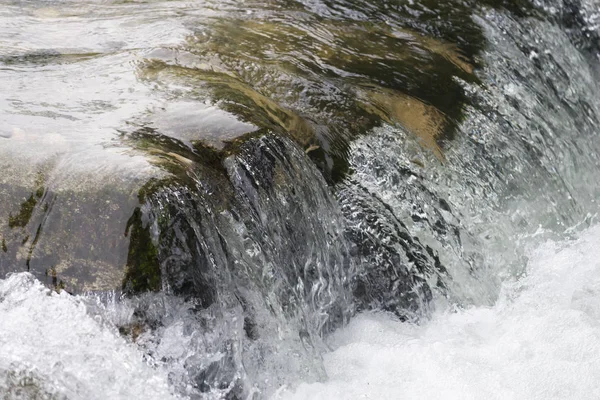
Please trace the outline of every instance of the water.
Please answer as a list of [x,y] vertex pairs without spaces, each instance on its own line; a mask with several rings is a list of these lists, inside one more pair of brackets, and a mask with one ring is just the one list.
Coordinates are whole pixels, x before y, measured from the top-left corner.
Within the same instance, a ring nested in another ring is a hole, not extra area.
[[596,378],[600,372],[599,318],[600,284],[598,257],[599,228],[595,225],[573,240],[545,243],[531,253],[526,276],[505,282],[495,306],[489,307],[476,307],[436,313],[428,323],[420,325],[401,323],[392,316],[381,314],[364,314],[357,317],[345,328],[337,332],[329,339],[333,351],[325,355],[324,361],[329,379],[326,383],[302,384],[297,390],[280,394],[279,399],[361,399],[365,398],[388,399],[482,399],[593,399],[598,397],[600,389]]
[[143,361],[143,355],[118,335],[114,328],[103,326],[101,321],[90,316],[82,299],[69,296],[65,291],[61,294],[53,293],[27,273],[19,273],[2,281],[0,291],[2,322],[2,331],[0,335],[0,346],[2,353],[0,364],[0,391],[5,399],[60,399],[83,398],[95,399],[106,398],[142,398],[163,399],[172,398],[165,371],[156,371]]
[[0,391],[12,398],[180,398],[201,399],[319,398],[470,398],[595,398],[597,301],[594,286],[598,203],[600,88],[599,4],[595,0],[516,2],[380,2],[279,0],[271,2],[67,2],[0,2],[0,275],[0,374]]
[[[436,312],[428,322],[420,325],[403,323],[393,316],[379,313],[359,315],[347,326],[327,339],[333,351],[324,355],[324,363],[328,376],[326,383],[301,384],[295,391],[282,387],[274,398],[295,399],[350,399],[367,398],[390,399],[407,398],[477,399],[484,396],[494,399],[595,399],[600,391],[596,377],[600,372],[600,268],[598,264],[600,228],[595,226],[584,231],[575,239],[545,243],[531,252],[526,276],[505,282],[496,305]],[[100,398],[109,392],[113,398],[170,398],[165,369],[151,369],[138,348],[122,339],[117,332],[86,313],[85,300],[51,293],[29,275],[23,273],[12,276],[0,283],[2,303],[3,328],[0,341],[3,351],[0,388],[11,393],[8,398],[37,398],[30,393],[52,394],[56,398]],[[187,350],[174,340],[169,351],[174,355]],[[180,336],[182,327],[175,324],[167,329],[173,337]]]

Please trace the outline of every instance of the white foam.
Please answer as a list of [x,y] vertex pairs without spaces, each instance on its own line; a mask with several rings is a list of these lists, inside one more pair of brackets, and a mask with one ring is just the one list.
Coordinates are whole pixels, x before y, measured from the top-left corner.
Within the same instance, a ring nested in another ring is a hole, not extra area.
[[334,350],[324,357],[329,380],[325,383],[301,384],[295,392],[283,390],[277,397],[288,399],[446,399],[521,399],[525,400],[572,399],[600,399],[600,226],[586,230],[576,241],[561,243],[547,243],[531,255],[527,275],[515,282],[505,284],[498,302],[492,307],[479,307],[451,312],[440,312],[429,322],[419,326],[399,322],[390,316],[381,314],[364,314],[357,317],[344,329],[335,334],[331,342]]
[[63,293],[59,294],[50,291],[28,273],[19,273],[0,281],[0,394],[3,399],[18,399],[39,398],[64,399],[168,399],[173,398],[169,389],[166,372],[151,367],[143,361],[142,354],[133,344],[127,342],[114,330],[109,329],[88,314],[82,299]]

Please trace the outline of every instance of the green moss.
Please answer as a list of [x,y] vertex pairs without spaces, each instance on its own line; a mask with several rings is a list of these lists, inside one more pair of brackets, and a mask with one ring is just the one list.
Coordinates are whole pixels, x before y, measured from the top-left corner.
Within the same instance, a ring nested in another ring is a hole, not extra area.
[[35,248],[41,236],[42,228],[42,224],[40,224],[36,230],[36,234],[32,243],[28,251],[28,254],[26,262],[27,269],[29,272],[31,265],[31,261],[33,254]]
[[[480,55],[487,43],[481,28],[473,19],[473,8],[490,7],[508,10],[517,16],[534,17],[540,13],[530,0],[422,0],[418,2],[375,0],[371,2],[343,0],[343,7],[337,7],[338,1],[325,2],[323,6],[331,13],[314,13],[297,2],[278,0],[262,5],[262,17],[213,18],[203,35],[189,35],[183,50],[199,59],[192,67],[177,61],[153,60],[140,64],[140,76],[149,81],[170,82],[190,89],[193,98],[209,102],[255,126],[288,136],[305,149],[330,183],[336,183],[349,173],[348,162],[349,144],[357,137],[384,123],[398,124],[422,139],[422,132],[414,132],[403,113],[393,112],[399,107],[383,107],[371,99],[370,92],[390,94],[392,98],[408,98],[433,107],[444,117],[425,142],[442,163],[444,146],[453,139],[470,99],[465,95],[461,81],[479,84],[475,71],[481,64]],[[206,164],[219,165],[223,154],[209,150]],[[184,172],[177,163],[168,162],[164,168],[175,174]],[[366,8],[368,17],[353,19],[343,10],[356,10],[356,15],[365,15]],[[298,19],[285,16],[296,12],[303,16]]]
[[250,139],[256,137],[260,137],[271,132],[267,129],[261,129],[230,140],[223,141],[223,147],[218,149],[200,140],[191,141],[191,147],[177,139],[164,135],[151,128],[143,128],[128,135],[124,135],[124,140],[135,148],[146,153],[151,156],[155,165],[170,173],[169,177],[161,179],[151,179],[138,191],[138,199],[142,205],[154,193],[160,189],[175,184],[180,184],[191,186],[195,183],[188,173],[192,169],[200,169],[209,174],[227,179],[227,174],[222,162],[225,158],[238,152],[241,145]]
[[51,282],[50,287],[54,290],[59,293],[63,290],[65,290],[66,285],[63,281],[58,279],[58,275],[55,267],[46,270],[45,273],[46,277],[47,277],[51,278]]
[[8,249],[7,247],[5,238],[2,238],[2,243],[1,248],[2,246],[2,251],[6,253],[7,251],[8,253]]
[[10,228],[21,227],[25,227],[29,222],[33,214],[33,212],[38,202],[43,196],[45,192],[44,183],[44,175],[39,172],[34,185],[38,188],[21,204],[18,214],[13,216],[12,214],[9,215],[8,224]]
[[138,192],[138,199],[140,204],[144,204],[150,197],[161,189],[170,185],[176,182],[176,178],[172,177],[162,179],[152,178],[144,184]]
[[[316,18],[301,24],[292,19],[217,19],[210,25],[210,34],[200,40],[195,35],[188,38],[186,49],[208,63],[199,67],[192,67],[155,60],[142,65],[142,76],[149,80],[170,81],[192,88],[195,96],[203,97],[244,121],[279,134],[287,135],[304,148],[329,181],[333,183],[342,179],[349,172],[347,160],[350,141],[385,122],[400,123],[384,109],[373,113],[378,106],[369,101],[368,92],[390,92],[398,97],[409,97],[434,107],[449,118],[436,135],[438,153],[442,142],[452,139],[467,100],[457,79],[476,83],[478,78],[472,73],[476,63],[475,56],[483,47],[484,40],[481,30],[471,19],[472,8],[461,3],[446,5],[433,1],[417,15],[423,19],[415,23],[415,15],[387,3],[379,8],[399,18],[385,18],[387,22],[396,20],[393,26],[375,21],[343,21],[333,18]],[[309,34],[311,27],[318,27],[322,35]],[[448,13],[449,22],[436,18]],[[220,61],[213,67],[210,60],[216,58]]]
[[[136,149],[144,152],[151,156],[151,160],[158,166],[171,174],[175,180],[191,183],[190,179],[187,172],[191,162],[197,159],[197,155],[189,146],[177,139],[162,134],[151,128],[142,128],[130,134],[123,135],[123,140]],[[139,193],[139,197],[145,197],[148,191],[159,184],[164,180],[159,180],[153,179]]]
[[158,291],[161,287],[161,271],[158,259],[158,252],[156,246],[153,244],[149,225],[144,226],[141,209],[138,206],[128,221],[125,234],[130,240],[126,272],[122,287],[125,293],[132,294],[141,293],[149,291]]
[[21,227],[25,227],[28,223],[33,213],[34,209],[37,204],[37,200],[32,193],[32,195],[21,204],[18,214],[13,216],[12,214],[9,215],[8,224],[10,228]]

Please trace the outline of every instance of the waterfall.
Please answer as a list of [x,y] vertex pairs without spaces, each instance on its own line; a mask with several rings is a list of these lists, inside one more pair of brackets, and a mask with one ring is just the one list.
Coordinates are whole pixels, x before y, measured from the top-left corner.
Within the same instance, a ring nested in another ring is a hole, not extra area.
[[[594,265],[600,170],[600,14],[597,0],[470,2],[301,1],[95,2],[52,1],[39,4],[0,0],[0,81],[6,89],[0,98],[0,355],[0,391],[10,399],[157,398],[218,399],[309,398],[415,398],[421,388],[426,398],[538,398],[593,398],[598,313]],[[569,362],[574,373],[557,374]],[[549,379],[536,378],[538,369]]]

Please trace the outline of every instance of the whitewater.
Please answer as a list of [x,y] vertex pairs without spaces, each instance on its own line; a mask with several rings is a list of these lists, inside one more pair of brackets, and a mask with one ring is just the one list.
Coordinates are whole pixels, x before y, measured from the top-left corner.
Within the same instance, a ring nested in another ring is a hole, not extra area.
[[[273,398],[280,399],[588,399],[600,399],[600,295],[600,226],[596,225],[568,239],[547,242],[531,251],[525,274],[519,278],[504,282],[499,298],[494,306],[438,310],[431,319],[420,324],[403,323],[384,313],[364,313],[357,316],[345,327],[335,332],[328,340],[331,350],[323,356],[328,379],[323,382],[294,384],[281,387]],[[16,273],[0,282],[0,391],[6,399],[129,399],[133,398],[156,399],[177,398],[169,387],[167,370],[156,364],[135,345],[120,336],[116,327],[94,312],[89,298],[50,291],[28,273]]]
[[363,314],[354,319],[349,326],[337,332],[330,341],[334,351],[324,356],[329,379],[326,383],[304,384],[294,393],[281,398],[292,399],[472,399],[600,399],[600,266],[600,226],[595,226],[582,233],[577,239],[546,243],[532,252],[525,276],[504,284],[499,299],[493,307],[476,307],[460,310],[448,310],[435,314],[432,320],[421,325],[403,324],[384,314]]

